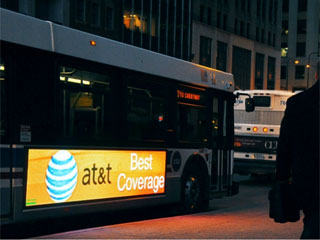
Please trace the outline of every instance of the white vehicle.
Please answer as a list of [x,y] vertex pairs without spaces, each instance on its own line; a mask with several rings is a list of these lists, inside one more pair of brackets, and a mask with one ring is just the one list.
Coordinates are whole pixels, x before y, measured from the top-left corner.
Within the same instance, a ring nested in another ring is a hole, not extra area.
[[240,95],[240,97],[236,99],[234,107],[235,139],[234,145],[235,149],[234,155],[235,173],[248,174],[248,173],[257,174],[274,174],[275,168],[276,152],[281,123],[286,106],[287,99],[294,94],[293,92],[278,90],[249,90],[243,91],[239,90],[234,93],[242,93],[250,95],[254,99],[255,110],[252,112],[245,112],[245,100],[249,96]]
[[211,197],[231,195],[236,191],[232,180],[233,168],[233,127],[234,86],[233,75],[80,31],[6,10],[0,9],[1,72],[0,157],[1,224],[88,213],[179,203],[187,211],[193,211],[207,205]]

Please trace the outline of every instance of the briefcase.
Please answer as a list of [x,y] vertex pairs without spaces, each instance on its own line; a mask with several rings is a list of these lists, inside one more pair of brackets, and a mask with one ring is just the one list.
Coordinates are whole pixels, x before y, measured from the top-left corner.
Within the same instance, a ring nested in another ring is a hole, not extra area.
[[300,210],[298,207],[296,199],[294,193],[292,184],[288,182],[283,183],[277,182],[269,192],[269,217],[275,220],[274,221],[279,223],[294,222],[298,221],[300,218]]

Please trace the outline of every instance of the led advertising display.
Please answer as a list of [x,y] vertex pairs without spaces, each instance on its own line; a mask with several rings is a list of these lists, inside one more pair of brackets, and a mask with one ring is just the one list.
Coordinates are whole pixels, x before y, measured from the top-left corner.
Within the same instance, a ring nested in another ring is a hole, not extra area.
[[161,194],[165,192],[166,151],[147,151],[115,150],[70,150],[36,149],[29,149],[28,154],[28,165],[26,187],[26,207],[58,203],[73,202],[121,197],[137,196],[144,195]]

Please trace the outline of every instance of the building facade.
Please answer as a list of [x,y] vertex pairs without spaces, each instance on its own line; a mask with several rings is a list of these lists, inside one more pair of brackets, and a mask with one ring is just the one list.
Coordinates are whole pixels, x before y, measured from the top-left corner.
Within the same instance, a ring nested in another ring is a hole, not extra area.
[[311,87],[316,80],[319,79],[320,41],[320,0],[283,0],[282,11],[282,24],[281,53],[282,57],[281,68],[281,89],[296,90],[302,90]]
[[280,49],[281,27],[281,0],[259,0],[255,1],[247,0],[200,0],[194,1],[193,14],[192,51],[193,57],[192,61],[201,64],[229,72],[234,74],[236,87],[239,89],[280,89],[280,73],[281,53]]
[[190,60],[191,44],[191,0],[91,0],[1,0],[1,7],[2,7],[41,19],[50,21],[73,28],[77,29],[147,49],[185,60]]

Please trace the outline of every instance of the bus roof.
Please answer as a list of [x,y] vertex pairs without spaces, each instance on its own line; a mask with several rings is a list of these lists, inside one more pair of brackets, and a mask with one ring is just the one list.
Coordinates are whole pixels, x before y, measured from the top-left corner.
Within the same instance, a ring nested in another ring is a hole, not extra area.
[[[227,73],[179,59],[147,50],[95,35],[70,28],[14,12],[0,8],[1,28],[0,40],[4,41],[65,55],[71,56],[114,66],[181,81],[195,84],[200,86],[207,87],[233,92],[234,90],[234,81],[232,73]],[[91,41],[95,41],[95,46],[91,45]]]
[[279,96],[291,96],[295,94],[296,92],[289,91],[283,90],[236,90],[235,93],[241,92],[242,93],[247,93],[251,95],[252,96],[274,95]]

